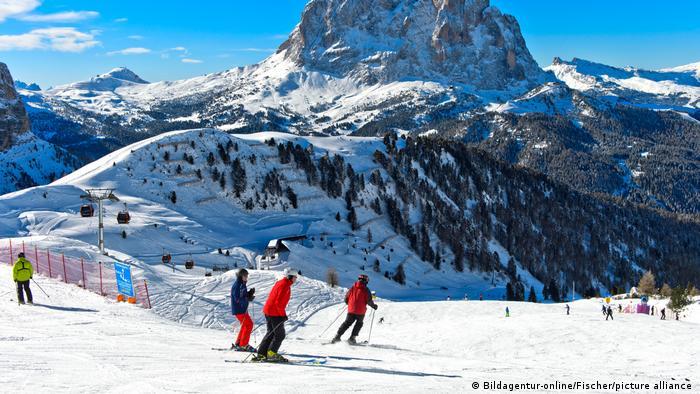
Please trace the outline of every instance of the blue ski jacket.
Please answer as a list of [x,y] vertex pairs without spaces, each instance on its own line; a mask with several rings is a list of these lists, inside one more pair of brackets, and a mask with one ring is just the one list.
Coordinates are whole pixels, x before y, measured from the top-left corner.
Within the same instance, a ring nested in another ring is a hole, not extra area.
[[235,315],[246,313],[248,308],[249,303],[247,286],[245,282],[238,278],[233,285],[231,289],[231,295],[232,313]]

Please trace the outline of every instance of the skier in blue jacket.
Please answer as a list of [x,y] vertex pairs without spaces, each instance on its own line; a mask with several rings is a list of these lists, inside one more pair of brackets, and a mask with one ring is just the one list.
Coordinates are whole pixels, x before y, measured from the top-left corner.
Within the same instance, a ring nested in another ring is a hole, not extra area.
[[236,342],[232,345],[232,349],[237,351],[256,352],[256,349],[249,344],[250,336],[253,329],[253,322],[247,311],[249,303],[255,298],[255,288],[247,289],[248,271],[245,269],[240,269],[237,273],[237,278],[231,289],[232,313],[239,320],[241,327]]

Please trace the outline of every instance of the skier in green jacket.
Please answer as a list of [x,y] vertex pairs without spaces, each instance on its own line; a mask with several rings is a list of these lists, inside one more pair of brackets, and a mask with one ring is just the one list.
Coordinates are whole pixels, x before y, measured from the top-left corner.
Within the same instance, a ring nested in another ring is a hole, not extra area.
[[17,295],[19,304],[25,304],[24,293],[26,292],[28,304],[33,304],[33,299],[30,287],[30,281],[33,277],[33,267],[30,261],[26,259],[24,253],[19,253],[18,258],[13,267],[13,279],[17,286]]

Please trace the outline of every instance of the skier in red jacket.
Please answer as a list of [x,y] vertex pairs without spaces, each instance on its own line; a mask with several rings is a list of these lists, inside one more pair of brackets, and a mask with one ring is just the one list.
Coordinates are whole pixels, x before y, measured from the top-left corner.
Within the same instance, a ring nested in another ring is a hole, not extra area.
[[272,289],[263,309],[267,324],[267,332],[260,344],[258,348],[258,353],[253,359],[254,362],[288,362],[288,360],[277,353],[286,335],[284,324],[288,319],[286,312],[286,308],[291,296],[291,287],[296,281],[299,274],[296,269],[287,268],[285,271],[285,277],[276,282]]
[[354,325],[351,336],[347,342],[353,345],[357,343],[356,339],[363,325],[363,321],[367,310],[367,304],[375,310],[379,307],[374,302],[372,298],[372,294],[367,285],[369,281],[369,276],[362,274],[358,276],[358,280],[351,289],[350,288],[345,297],[345,301],[348,306],[348,313],[346,319],[340,327],[335,337],[333,338],[332,343],[336,343],[340,341],[342,336],[350,326]]

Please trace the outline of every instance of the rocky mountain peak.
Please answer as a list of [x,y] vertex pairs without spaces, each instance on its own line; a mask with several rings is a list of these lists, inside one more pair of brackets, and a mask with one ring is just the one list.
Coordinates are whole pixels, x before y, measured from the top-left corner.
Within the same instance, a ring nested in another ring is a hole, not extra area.
[[119,67],[113,69],[107,73],[100,76],[100,77],[104,78],[108,77],[141,84],[149,83],[148,82],[139,77],[136,73],[125,67]]
[[301,22],[277,51],[286,58],[301,66],[335,75],[360,79],[364,83],[390,82],[400,80],[422,79],[448,83],[468,84],[480,89],[506,89],[516,85],[532,86],[544,79],[545,75],[529,53],[515,17],[503,14],[486,0],[313,0],[305,7]]
[[0,62],[0,152],[9,147],[17,136],[29,130],[29,120],[22,101],[15,88],[13,79],[9,70],[6,64]]

